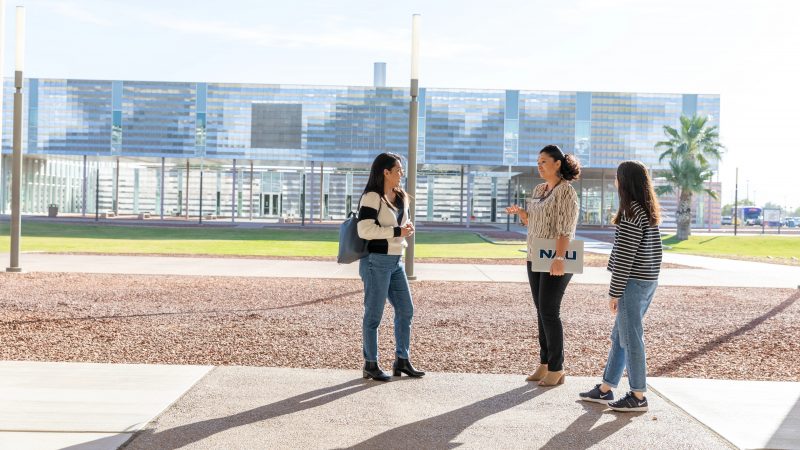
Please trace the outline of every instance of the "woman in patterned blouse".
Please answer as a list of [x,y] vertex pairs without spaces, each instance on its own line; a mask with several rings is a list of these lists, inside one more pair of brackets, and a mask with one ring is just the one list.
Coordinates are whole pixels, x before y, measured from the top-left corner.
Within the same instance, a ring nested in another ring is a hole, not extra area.
[[576,192],[569,182],[577,179],[580,174],[580,165],[575,155],[565,155],[558,146],[548,145],[540,151],[538,159],[538,173],[546,182],[536,186],[524,210],[515,204],[505,210],[510,214],[519,214],[522,224],[527,226],[528,242],[528,252],[530,256],[533,239],[556,239],[556,255],[548,272],[532,272],[530,260],[527,264],[527,271],[533,299],[537,312],[538,336],[540,347],[540,364],[533,374],[527,377],[526,381],[538,381],[540,386],[554,386],[564,383],[565,375],[563,368],[564,355],[563,346],[563,330],[560,314],[561,301],[572,275],[564,273],[564,258],[569,242],[575,235],[579,206]]

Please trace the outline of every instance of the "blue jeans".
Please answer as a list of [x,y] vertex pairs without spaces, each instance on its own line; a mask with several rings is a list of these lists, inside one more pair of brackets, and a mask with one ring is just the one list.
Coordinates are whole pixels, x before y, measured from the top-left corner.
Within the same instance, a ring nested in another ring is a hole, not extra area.
[[653,298],[658,282],[634,279],[629,279],[622,296],[619,300],[617,315],[611,336],[612,343],[602,381],[613,388],[617,387],[623,374],[623,370],[627,367],[630,389],[636,392],[646,392],[646,356],[643,335],[643,318]]
[[387,297],[394,310],[394,328],[397,358],[409,359],[409,353],[411,326],[414,309],[409,286],[404,268],[400,263],[401,256],[371,253],[360,260],[359,273],[364,284],[364,313],[362,329],[363,343],[363,354],[366,362],[378,362],[378,330],[382,317],[385,304]]

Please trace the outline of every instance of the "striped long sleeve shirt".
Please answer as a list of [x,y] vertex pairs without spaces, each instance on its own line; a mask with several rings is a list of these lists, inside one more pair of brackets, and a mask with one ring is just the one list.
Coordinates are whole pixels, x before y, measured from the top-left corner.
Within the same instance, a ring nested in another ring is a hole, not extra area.
[[650,225],[648,217],[644,210],[637,202],[632,202],[633,217],[622,217],[616,227],[614,243],[607,268],[612,274],[609,292],[609,296],[613,298],[621,298],[629,278],[654,281],[658,279],[662,257],[662,245],[658,225]]

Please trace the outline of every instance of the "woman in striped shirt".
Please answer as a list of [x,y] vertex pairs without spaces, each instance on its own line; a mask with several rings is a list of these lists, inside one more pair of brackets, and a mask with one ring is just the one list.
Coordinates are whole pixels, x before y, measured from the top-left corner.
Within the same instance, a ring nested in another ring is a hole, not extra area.
[[[614,244],[609,260],[608,269],[612,274],[609,292],[609,308],[616,317],[611,334],[611,347],[601,384],[586,392],[579,394],[583,400],[607,404],[615,411],[647,411],[646,386],[646,359],[643,335],[643,318],[653,298],[656,289],[662,257],[662,245],[658,225],[660,221],[660,207],[646,166],[639,161],[625,161],[618,166],[616,181],[620,203],[618,212],[613,221],[616,225]],[[618,401],[614,401],[612,389],[617,387],[626,367],[631,391]]]
[[538,173],[546,182],[536,186],[527,202],[526,211],[514,205],[507,208],[508,214],[519,214],[522,224],[527,226],[528,234],[528,254],[531,255],[533,239],[556,239],[556,255],[549,272],[532,272],[530,259],[527,266],[529,282],[537,314],[538,336],[540,347],[540,364],[533,374],[527,377],[525,381],[538,381],[540,386],[552,386],[563,384],[565,376],[563,368],[564,357],[563,342],[563,330],[560,314],[560,308],[563,296],[572,274],[564,274],[564,258],[570,239],[574,239],[579,207],[576,193],[570,182],[580,176],[580,165],[575,155],[565,155],[558,146],[548,145],[540,151],[538,159]]

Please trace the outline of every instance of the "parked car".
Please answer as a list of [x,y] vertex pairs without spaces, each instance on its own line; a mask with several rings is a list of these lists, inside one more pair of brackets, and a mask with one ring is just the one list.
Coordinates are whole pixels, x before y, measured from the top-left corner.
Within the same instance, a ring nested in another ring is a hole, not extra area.
[[732,217],[730,216],[722,216],[721,223],[723,225],[732,225]]
[[798,222],[794,219],[796,218],[787,218],[786,221],[786,226],[792,228],[796,227],[798,226]]

